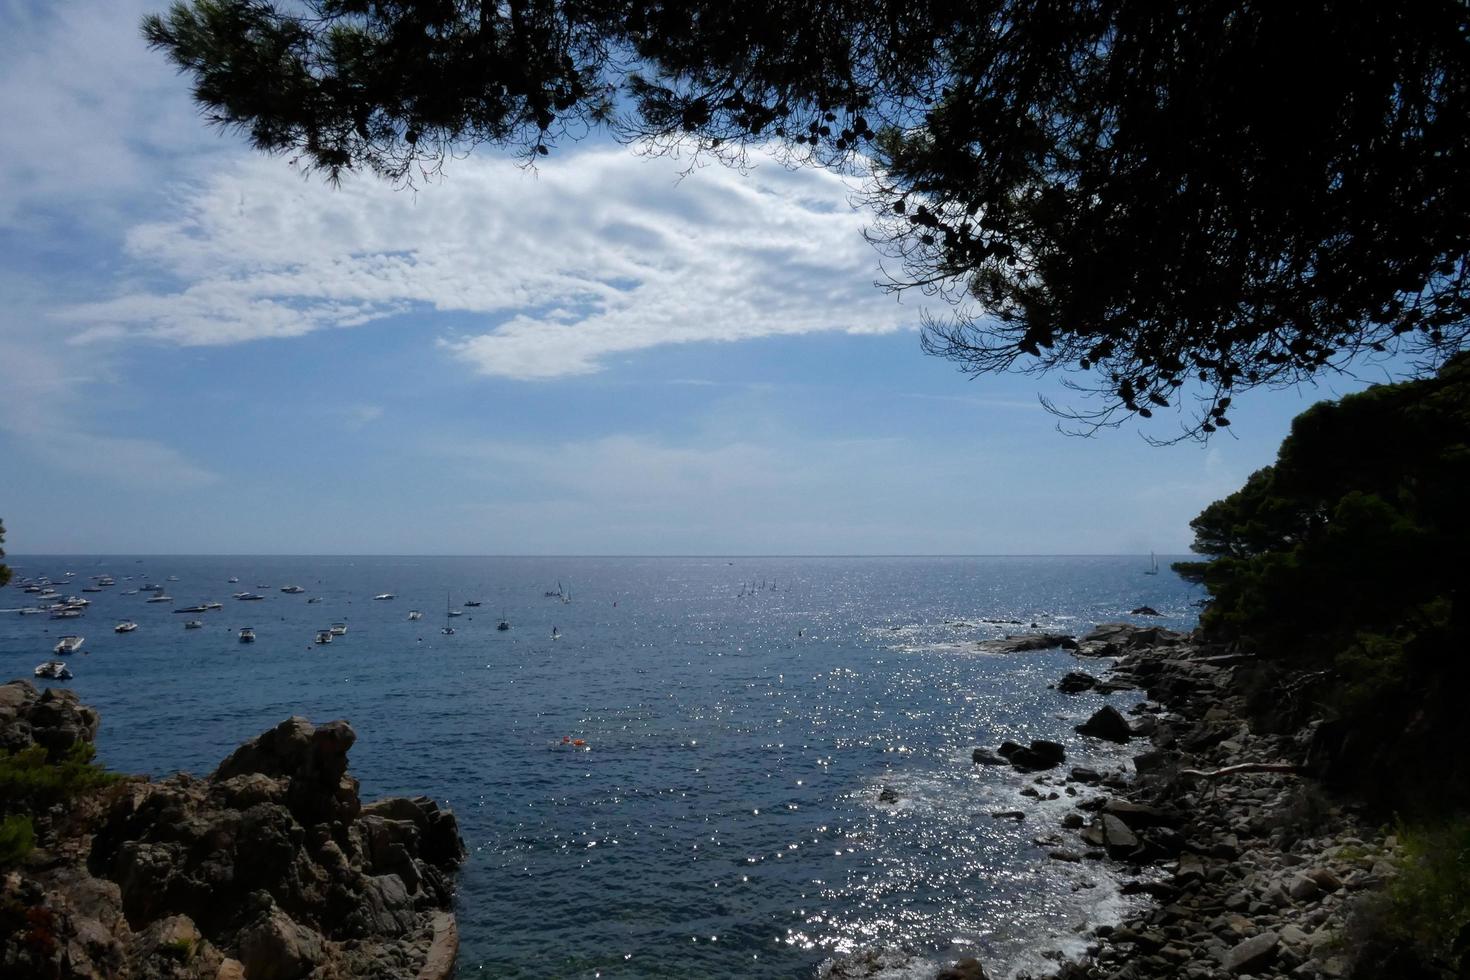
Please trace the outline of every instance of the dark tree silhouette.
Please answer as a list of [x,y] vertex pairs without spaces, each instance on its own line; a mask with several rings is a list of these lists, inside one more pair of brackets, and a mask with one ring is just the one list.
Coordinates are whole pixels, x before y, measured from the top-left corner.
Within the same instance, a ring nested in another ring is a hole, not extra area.
[[408,183],[439,169],[448,154],[483,143],[520,149],[531,161],[598,125],[650,149],[696,148],[738,163],[752,145],[777,145],[789,160],[861,174],[876,218],[871,237],[895,261],[886,286],[943,294],[954,312],[926,324],[924,346],[972,373],[1062,370],[1092,407],[1064,414],[1093,426],[1181,406],[1185,434],[1205,435],[1229,424],[1231,399],[1256,386],[1290,385],[1381,352],[1422,374],[1468,344],[1470,318],[1470,13],[1458,0],[1132,3],[1115,0],[740,0],[680,2],[521,0],[504,4],[327,0],[277,6],[265,0],[193,0],[145,22],[145,36],[195,79],[195,96],[215,123],[244,128],[259,149],[288,153],[334,180],[359,167]]

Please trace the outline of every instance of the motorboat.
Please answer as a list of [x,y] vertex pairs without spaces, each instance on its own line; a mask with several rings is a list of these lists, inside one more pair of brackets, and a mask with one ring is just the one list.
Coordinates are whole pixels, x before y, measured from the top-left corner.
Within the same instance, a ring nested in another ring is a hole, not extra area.
[[110,587],[116,585],[116,581],[112,576],[104,575],[95,580],[97,585],[103,587]]
[[308,604],[318,604],[323,601],[321,597],[310,597],[307,601]]
[[333,623],[329,629],[329,633],[334,636],[344,636],[348,631],[348,626],[344,623]]
[[447,625],[441,628],[441,633],[444,635],[455,635],[455,629],[451,626]]
[[230,584],[235,584],[239,583],[240,579],[233,576],[228,578],[227,583]]
[[80,618],[84,612],[80,608],[62,605],[54,605],[48,610],[52,619]]
[[126,596],[130,596],[139,594],[140,590],[136,589],[126,590],[120,593]]
[[99,593],[104,591],[101,587],[94,585],[90,586],[85,586],[81,591],[84,593]]
[[314,642],[319,645],[331,643],[333,639],[333,634],[331,630],[321,630],[317,631]]
[[34,676],[38,678],[60,680],[71,680],[73,676],[66,664],[60,661],[49,661],[37,666],[34,671]]
[[184,629],[200,629],[204,625],[202,621],[196,619],[186,621],[184,625]]
[[145,583],[139,586],[139,591],[149,591],[160,592],[163,590],[163,586],[152,583]]
[[256,593],[248,592],[234,593],[233,598],[240,601],[255,601],[262,600],[264,597]]
[[173,601],[173,597],[163,594],[158,594],[144,601],[148,603],[165,603]]
[[77,596],[65,596],[61,601],[63,605],[80,608],[85,608],[91,604],[91,600]]
[[182,613],[193,613],[204,612],[208,610],[207,605],[200,604],[196,605],[176,608],[173,612],[177,614]]
[[254,643],[256,639],[255,631],[251,628],[241,628],[238,633],[239,642],[244,643]]
[[501,619],[496,627],[497,631],[507,631],[510,629],[510,625],[504,613],[502,613]]
[[413,621],[417,621],[422,619],[422,612],[418,610],[411,610],[408,615],[408,620]]
[[287,594],[300,594],[306,591],[304,588],[298,585],[290,585],[281,587],[280,592]]
[[393,593],[384,593],[373,596],[375,601],[385,601],[392,600],[396,598]]
[[179,577],[175,575],[170,575],[166,577],[166,581],[171,582],[175,582],[179,581]]
[[482,601],[478,600],[467,600],[463,603],[465,607],[479,607],[482,605]]
[[216,602],[209,602],[204,604],[205,611],[220,610],[224,607],[221,602],[214,601]]
[[64,635],[59,640],[52,651],[59,656],[64,656],[76,653],[80,649],[84,642],[85,638],[79,635]]
[[118,623],[114,627],[114,633],[127,633],[132,632],[138,629],[138,623],[129,620]]
[[446,612],[449,617],[459,617],[464,615],[464,612],[461,610],[454,610]]

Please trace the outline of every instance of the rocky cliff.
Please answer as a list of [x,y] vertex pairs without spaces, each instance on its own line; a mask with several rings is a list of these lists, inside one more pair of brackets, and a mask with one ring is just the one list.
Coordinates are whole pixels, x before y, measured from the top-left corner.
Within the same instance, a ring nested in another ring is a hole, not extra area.
[[[155,781],[133,776],[31,815],[36,827],[36,848],[0,881],[0,974],[8,978],[50,977],[286,980],[355,977],[436,980],[452,975],[458,940],[451,907],[453,874],[465,855],[454,816],[426,798],[393,798],[363,805],[346,760],[357,735],[344,720],[317,726],[294,716],[238,748],[207,779],[181,774]],[[95,736],[99,718],[70,692],[37,689],[19,680],[0,687],[0,751],[13,752],[40,744],[54,760]]]

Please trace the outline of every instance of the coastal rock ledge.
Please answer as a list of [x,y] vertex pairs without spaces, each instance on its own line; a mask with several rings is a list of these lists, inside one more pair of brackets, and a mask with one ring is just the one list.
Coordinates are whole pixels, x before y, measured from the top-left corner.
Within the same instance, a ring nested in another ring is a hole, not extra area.
[[[294,716],[236,749],[207,779],[181,773],[156,781],[130,776],[29,815],[36,827],[35,848],[0,879],[0,974],[8,978],[170,978],[174,980],[324,980],[347,977],[446,980],[453,975],[459,938],[451,908],[453,874],[466,855],[453,814],[426,798],[392,798],[362,805],[346,757],[357,736],[345,720],[316,725]],[[92,741],[97,715],[64,690],[41,693],[24,680],[0,686],[0,745],[9,750],[42,744],[53,760],[62,760],[76,741]]]

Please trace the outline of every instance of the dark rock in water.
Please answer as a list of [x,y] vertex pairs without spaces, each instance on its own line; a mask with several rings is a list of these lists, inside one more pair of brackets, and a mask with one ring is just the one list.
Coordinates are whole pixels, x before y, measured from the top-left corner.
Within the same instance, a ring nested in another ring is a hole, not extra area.
[[1089,784],[1095,784],[1101,781],[1102,775],[1095,770],[1087,767],[1074,767],[1070,772],[1070,779]]
[[1067,829],[1079,829],[1083,827],[1084,823],[1083,817],[1079,814],[1073,813],[1069,813],[1062,819],[1062,826]]
[[1066,693],[1079,693],[1093,688],[1099,683],[1097,678],[1084,672],[1069,672],[1056,684],[1057,690]]
[[1269,965],[1276,956],[1281,938],[1275,932],[1266,932],[1242,941],[1221,955],[1221,965],[1226,971],[1234,973],[1254,973],[1257,969]]
[[967,958],[957,962],[952,966],[936,974],[934,980],[989,980],[982,964],[976,958]]
[[1121,743],[1126,743],[1131,737],[1131,730],[1127,721],[1117,709],[1110,705],[1104,705],[1084,724],[1076,727],[1076,731],[1081,734]]
[[1073,649],[1077,646],[1075,638],[1066,634],[1037,633],[991,640],[981,641],[977,644],[977,650],[984,653],[1007,654],[1062,648]]
[[989,765],[1008,765],[1009,761],[1007,758],[983,747],[978,747],[973,750],[972,755],[972,762],[976,764]]
[[1008,760],[1012,757],[1014,753],[1022,749],[1024,747],[1010,740],[1005,740],[997,749],[997,753]]
[[1023,811],[1015,810],[1009,811],[996,811],[991,813],[991,817],[995,819],[1013,819],[1019,821],[1024,820],[1026,815]]
[[1129,615],[1146,616],[1158,616],[1161,614],[1150,606],[1144,605],[1131,610]]
[[[307,977],[411,977],[446,980],[452,977],[458,941],[452,910],[452,876],[466,854],[454,816],[425,798],[383,800],[363,807],[346,756],[357,735],[345,721],[317,725],[292,717],[240,747],[206,780],[180,773],[155,782],[132,776],[79,796],[62,811],[31,813],[47,862],[28,864],[0,881],[0,903],[56,925],[52,942],[71,964],[62,976],[165,978],[176,980],[296,980]],[[0,746],[42,744],[57,752],[95,736],[98,715],[69,692],[38,694],[27,684],[0,685]],[[0,963],[31,955],[0,934]]]
[[[1065,750],[1059,743],[1048,740],[1037,739],[1032,741],[1029,747],[1018,746],[1013,743],[1004,743],[1000,748],[1001,754],[1006,755],[1013,767],[1023,772],[1039,771],[1054,768],[1065,761]],[[1012,747],[1007,752],[1007,746]]]
[[896,803],[900,798],[898,792],[889,786],[884,786],[879,795],[879,803]]

